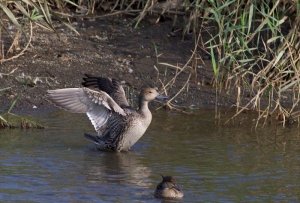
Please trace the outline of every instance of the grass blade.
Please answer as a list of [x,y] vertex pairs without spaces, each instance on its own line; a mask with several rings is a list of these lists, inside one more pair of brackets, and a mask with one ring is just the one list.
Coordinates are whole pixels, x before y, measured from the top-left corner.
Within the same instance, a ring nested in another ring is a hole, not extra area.
[[216,78],[218,75],[217,63],[215,57],[212,44],[210,42],[211,57],[213,69],[213,71]]
[[0,8],[2,8],[2,9],[6,14],[13,24],[19,29],[21,28],[21,26],[18,22],[14,15],[13,14],[10,10],[11,9],[8,9],[1,1],[0,3]]
[[295,84],[300,82],[298,80],[294,80],[296,81],[293,81],[279,90],[279,93],[283,92],[294,85]]
[[10,112],[13,108],[17,102],[20,98],[22,94],[23,90],[21,90],[18,95],[16,99],[14,100],[9,109],[7,113],[11,113]]
[[22,13],[24,15],[29,18],[30,18],[30,15],[29,14],[21,4],[20,2],[16,1],[14,1],[14,2],[18,8]]
[[5,88],[0,89],[0,92],[11,88],[13,87],[7,87]]
[[253,15],[254,5],[252,4],[251,3],[249,13],[248,26],[248,30],[247,35],[249,35],[251,28]]
[[8,123],[6,119],[5,119],[1,116],[0,115],[0,120],[5,121],[3,122]]
[[78,35],[80,35],[78,31],[70,24],[66,22],[55,13],[56,12],[51,11],[51,14],[58,20],[74,32]]
[[285,50],[282,50],[278,55],[273,65],[274,66],[277,64],[285,52]]

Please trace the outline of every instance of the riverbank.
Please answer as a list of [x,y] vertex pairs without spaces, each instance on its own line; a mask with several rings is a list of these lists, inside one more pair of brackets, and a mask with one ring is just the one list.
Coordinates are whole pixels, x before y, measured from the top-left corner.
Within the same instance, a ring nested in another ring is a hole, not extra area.
[[[60,32],[61,41],[55,34],[34,26],[35,34],[32,39],[31,45],[23,55],[13,60],[4,63],[0,65],[1,80],[0,89],[8,88],[1,92],[0,99],[1,110],[7,111],[15,100],[20,96],[14,107],[15,110],[36,109],[52,106],[45,98],[45,94],[48,89],[54,89],[72,87],[80,87],[84,73],[107,77],[116,78],[125,83],[125,90],[130,92],[129,97],[134,101],[143,85],[156,87],[160,90],[172,80],[189,59],[194,49],[194,40],[192,36],[183,40],[180,31],[171,36],[172,19],[154,24],[149,17],[141,22],[138,28],[134,30],[131,17],[113,17],[89,19],[74,19],[72,24],[80,34],[80,37],[60,24],[56,29]],[[236,104],[237,98],[237,89],[219,91],[217,100],[215,88],[211,85],[213,74],[210,58],[206,56],[199,56],[203,59],[198,61],[196,66],[191,62],[186,65],[191,67],[184,69],[176,78],[175,82],[163,92],[171,98],[178,95],[172,100],[172,104],[187,108],[214,108],[216,104],[222,107],[230,107]],[[240,97],[241,104],[251,101],[248,90],[242,90]],[[20,45],[24,47],[28,39],[20,39]]]

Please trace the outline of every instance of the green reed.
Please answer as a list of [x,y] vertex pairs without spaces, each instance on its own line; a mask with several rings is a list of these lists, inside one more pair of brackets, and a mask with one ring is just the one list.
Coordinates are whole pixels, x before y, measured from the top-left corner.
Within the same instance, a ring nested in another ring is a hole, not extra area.
[[[279,112],[285,119],[290,118],[291,114],[299,103],[299,70],[300,57],[297,50],[300,50],[300,41],[298,33],[300,20],[299,11],[299,1],[296,2],[297,6],[293,2],[275,1],[246,1],[233,0],[229,1],[207,0],[209,4],[202,8],[205,12],[210,13],[202,20],[218,25],[216,29],[209,32],[213,37],[202,45],[203,50],[207,48],[211,50],[212,67],[215,79],[215,85],[218,85],[220,90],[224,87],[224,84],[231,84],[230,87],[243,88],[245,93],[253,95],[250,101],[245,100],[243,106],[237,105],[237,113],[234,117],[246,109],[256,109],[259,113],[259,118],[266,118],[275,112]],[[292,93],[294,98],[289,107],[283,107],[283,95]],[[284,31],[285,27],[291,28],[288,32]],[[218,56],[217,61],[213,56]],[[267,105],[262,105],[264,100]]]

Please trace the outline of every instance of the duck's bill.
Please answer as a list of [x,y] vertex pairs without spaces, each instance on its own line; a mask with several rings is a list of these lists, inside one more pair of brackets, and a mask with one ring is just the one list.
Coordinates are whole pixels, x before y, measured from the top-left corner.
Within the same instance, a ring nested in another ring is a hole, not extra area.
[[174,189],[176,189],[179,193],[179,191],[182,192],[182,191],[177,184],[176,186],[175,184]]
[[168,96],[160,95],[160,94],[156,96],[156,99],[165,100],[163,99],[168,99]]

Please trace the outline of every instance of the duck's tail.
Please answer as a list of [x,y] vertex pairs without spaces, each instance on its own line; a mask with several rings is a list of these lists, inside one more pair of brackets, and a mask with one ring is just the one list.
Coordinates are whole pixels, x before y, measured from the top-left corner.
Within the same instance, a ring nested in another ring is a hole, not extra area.
[[95,144],[99,144],[99,137],[98,136],[90,135],[91,134],[84,133],[84,137],[88,140],[95,143]]

